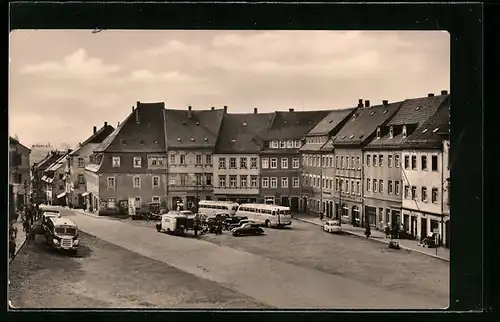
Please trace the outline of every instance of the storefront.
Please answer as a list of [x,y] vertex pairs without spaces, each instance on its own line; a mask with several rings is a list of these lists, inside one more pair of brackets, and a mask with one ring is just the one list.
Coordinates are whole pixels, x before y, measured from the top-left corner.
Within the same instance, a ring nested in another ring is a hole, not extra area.
[[377,211],[376,207],[369,206],[365,206],[365,213],[370,226],[376,226],[377,224]]

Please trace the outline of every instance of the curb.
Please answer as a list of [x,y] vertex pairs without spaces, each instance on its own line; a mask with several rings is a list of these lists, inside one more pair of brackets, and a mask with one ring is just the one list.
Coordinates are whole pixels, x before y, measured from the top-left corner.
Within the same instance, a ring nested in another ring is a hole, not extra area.
[[26,235],[22,243],[19,247],[16,248],[14,255],[10,260],[9,258],[9,264],[15,259],[17,255],[26,244],[27,240],[27,236]]
[[[417,253],[431,257],[445,261],[449,262],[451,260],[449,259],[444,257],[438,256],[421,251],[417,249],[410,248],[403,246],[400,245],[400,249]],[[299,218],[294,217],[295,220],[297,220],[311,224],[318,226],[322,226],[321,225],[317,223],[307,219]],[[343,230],[344,233],[355,236],[360,237],[366,238],[364,235],[350,231],[346,230]],[[390,243],[389,242],[375,238],[367,238],[370,240],[375,242],[382,243],[387,245]]]

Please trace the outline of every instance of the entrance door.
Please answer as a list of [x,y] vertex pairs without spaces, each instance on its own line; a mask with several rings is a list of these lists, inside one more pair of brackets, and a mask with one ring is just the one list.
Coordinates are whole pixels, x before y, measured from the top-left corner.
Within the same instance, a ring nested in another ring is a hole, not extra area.
[[290,210],[293,212],[297,212],[299,207],[299,201],[298,197],[292,197],[291,199],[290,206]]
[[426,238],[427,236],[427,218],[421,218],[421,239]]
[[289,197],[281,197],[281,205],[284,206],[289,207],[290,205],[289,201]]
[[308,210],[308,204],[307,199],[308,201],[307,197],[303,197],[303,204],[302,209],[303,207],[302,211],[305,212],[309,211]]

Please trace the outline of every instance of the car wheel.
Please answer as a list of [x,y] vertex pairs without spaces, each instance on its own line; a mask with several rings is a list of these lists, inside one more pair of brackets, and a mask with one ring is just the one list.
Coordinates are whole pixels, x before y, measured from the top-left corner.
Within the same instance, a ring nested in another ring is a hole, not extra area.
[[271,222],[268,220],[267,219],[265,223],[268,228],[271,228]]

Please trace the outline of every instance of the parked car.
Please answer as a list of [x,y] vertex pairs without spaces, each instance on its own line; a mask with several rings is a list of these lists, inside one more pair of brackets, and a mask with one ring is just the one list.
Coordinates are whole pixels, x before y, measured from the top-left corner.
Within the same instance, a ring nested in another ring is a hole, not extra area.
[[342,231],[341,225],[340,224],[338,220],[333,220],[329,221],[326,221],[322,227],[323,231],[331,233],[341,233]]
[[241,226],[233,229],[232,230],[231,229],[232,235],[237,237],[239,236],[260,235],[265,233],[264,229],[259,226],[259,225],[251,223],[246,223]]
[[241,227],[243,225],[247,223],[254,223],[252,222],[251,221],[247,219],[242,219],[244,220],[241,220],[237,223],[231,224],[228,226],[228,230],[232,231],[235,228]]
[[229,227],[232,225],[239,225],[242,220],[246,220],[249,219],[245,216],[235,216],[231,217],[225,218],[224,223],[224,228],[225,228],[229,230]]

